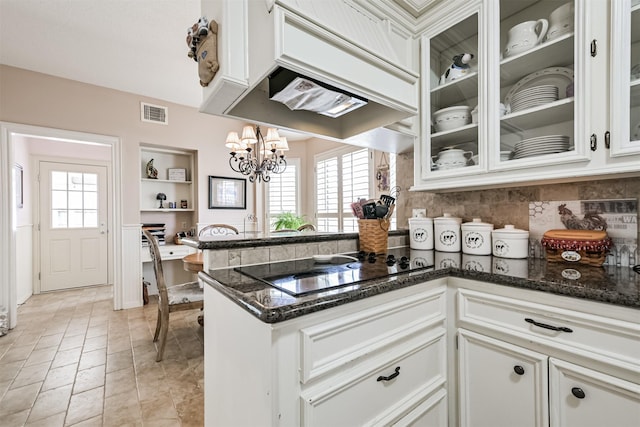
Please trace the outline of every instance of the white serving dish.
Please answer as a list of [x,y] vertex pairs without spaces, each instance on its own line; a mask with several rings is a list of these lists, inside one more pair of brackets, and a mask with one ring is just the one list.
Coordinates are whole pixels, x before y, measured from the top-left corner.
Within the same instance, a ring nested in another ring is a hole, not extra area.
[[470,222],[466,222],[461,225],[462,239],[461,244],[463,253],[473,255],[492,255],[492,247],[491,232],[494,228],[493,224],[482,222],[481,218],[475,218]]
[[493,255],[498,257],[505,258],[521,259],[528,257],[528,245],[529,231],[517,229],[512,225],[506,225],[503,229],[492,230],[492,241]]
[[433,121],[436,132],[441,132],[456,129],[471,123],[471,115],[469,106],[453,106],[436,111],[433,116]]

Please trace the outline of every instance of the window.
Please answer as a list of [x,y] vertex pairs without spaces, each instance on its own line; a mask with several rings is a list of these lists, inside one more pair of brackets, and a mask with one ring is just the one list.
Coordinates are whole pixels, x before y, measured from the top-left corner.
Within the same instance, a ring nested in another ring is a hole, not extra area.
[[349,232],[358,230],[357,219],[353,216],[350,205],[360,198],[370,198],[370,161],[371,155],[368,149],[353,149],[352,147],[316,156],[316,206],[318,230],[332,232],[342,231]]
[[[389,153],[389,184],[390,192],[393,193],[393,197],[397,197],[397,188],[396,167],[397,155],[394,153]],[[390,229],[394,230],[397,229],[397,211],[394,211],[390,219]]]
[[268,189],[268,209],[271,220],[281,213],[290,212],[296,214],[300,213],[299,181],[300,159],[287,159],[287,169],[281,174],[270,174],[271,179],[267,185]]
[[69,172],[63,171],[51,171],[51,228],[84,228],[88,227],[93,228],[97,227],[98,190],[97,183],[97,175],[92,173]]

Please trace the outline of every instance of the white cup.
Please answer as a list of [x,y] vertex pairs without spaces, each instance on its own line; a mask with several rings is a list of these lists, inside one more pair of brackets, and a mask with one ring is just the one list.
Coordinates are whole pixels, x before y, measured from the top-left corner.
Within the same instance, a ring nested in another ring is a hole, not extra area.
[[507,38],[507,43],[504,54],[505,57],[512,56],[526,51],[540,44],[546,36],[549,24],[546,19],[540,19],[536,21],[529,21],[523,22],[513,27],[508,31]]
[[569,2],[555,9],[549,16],[549,29],[546,36],[546,41],[551,40],[574,30],[574,13],[575,7],[573,2]]

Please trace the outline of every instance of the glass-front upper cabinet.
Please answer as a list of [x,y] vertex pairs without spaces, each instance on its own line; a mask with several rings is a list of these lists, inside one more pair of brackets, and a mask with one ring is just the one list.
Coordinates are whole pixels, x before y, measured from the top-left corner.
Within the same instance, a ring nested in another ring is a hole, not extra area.
[[421,150],[422,174],[423,179],[434,176],[464,175],[479,172],[483,167],[484,150],[479,140],[479,115],[484,113],[478,108],[479,100],[479,82],[482,82],[482,67],[478,67],[483,60],[479,55],[479,3],[469,2],[465,10],[458,10],[454,17],[441,21],[438,26],[432,26],[422,37],[423,59],[423,76],[429,76],[423,79],[422,103],[424,107],[422,111],[423,134]]
[[611,156],[621,156],[640,153],[640,0],[614,0],[612,6],[611,71]]
[[575,70],[583,70],[576,63],[576,19],[578,2],[562,0],[499,0],[500,29],[499,44],[499,98],[492,107],[499,119],[499,150],[497,144],[490,147],[491,164],[493,168],[517,168],[546,165],[589,157],[587,144],[576,144],[576,114],[581,85],[586,75],[577,76]]

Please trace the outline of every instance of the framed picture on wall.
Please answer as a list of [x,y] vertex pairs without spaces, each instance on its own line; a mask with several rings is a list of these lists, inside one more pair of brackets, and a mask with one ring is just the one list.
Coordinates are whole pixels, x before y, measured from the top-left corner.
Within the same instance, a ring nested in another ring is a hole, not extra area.
[[23,208],[24,197],[23,190],[23,169],[21,165],[15,163],[14,170],[15,196],[15,202],[17,208]]
[[209,176],[209,209],[246,209],[246,179],[240,178],[234,178],[215,176]]

